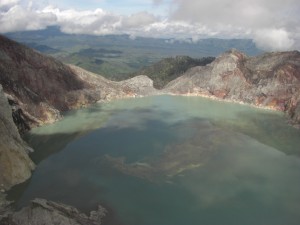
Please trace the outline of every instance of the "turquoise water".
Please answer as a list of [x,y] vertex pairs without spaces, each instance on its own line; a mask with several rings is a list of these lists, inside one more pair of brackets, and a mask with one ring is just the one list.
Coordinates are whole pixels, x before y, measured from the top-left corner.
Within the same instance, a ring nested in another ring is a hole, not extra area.
[[284,116],[280,113],[241,105],[214,101],[197,97],[153,96],[155,97],[122,100],[96,105],[90,108],[74,111],[66,114],[63,120],[55,124],[35,129],[26,138],[36,151],[31,155],[37,166],[32,178],[24,184],[13,189],[10,194],[10,198],[15,199],[19,207],[25,205],[30,199],[38,197],[73,205],[86,212],[93,209],[100,203],[110,209],[106,224],[140,225],[300,225],[300,131],[288,125]]

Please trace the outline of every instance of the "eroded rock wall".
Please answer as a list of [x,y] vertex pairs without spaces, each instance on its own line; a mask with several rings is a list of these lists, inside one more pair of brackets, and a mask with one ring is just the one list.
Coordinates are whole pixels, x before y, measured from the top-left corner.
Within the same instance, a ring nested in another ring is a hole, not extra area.
[[256,57],[249,57],[235,50],[231,50],[218,57],[213,63],[203,67],[195,67],[191,69],[182,76],[171,82],[167,85],[164,91],[168,93],[188,95],[197,95],[210,96],[218,98],[247,103],[258,106],[284,111],[288,113],[295,123],[300,123],[300,54],[298,51],[290,52],[267,53]]
[[130,97],[147,94],[148,91],[155,91],[149,78],[145,77],[132,78],[129,82],[114,82],[75,66],[66,65],[55,59],[41,54],[31,49],[0,35],[0,83],[13,106],[17,121],[22,118],[22,124],[16,123],[22,132],[27,127],[31,127],[53,122],[61,118],[61,112],[91,104],[101,100],[109,100],[117,98]]
[[12,114],[12,110],[8,103],[8,101],[2,89],[2,87],[0,84],[0,172],[0,189],[7,190],[14,185],[18,184],[26,180],[31,176],[31,172],[34,168],[34,165],[27,153],[29,148],[26,144],[21,138],[15,125],[13,121]]

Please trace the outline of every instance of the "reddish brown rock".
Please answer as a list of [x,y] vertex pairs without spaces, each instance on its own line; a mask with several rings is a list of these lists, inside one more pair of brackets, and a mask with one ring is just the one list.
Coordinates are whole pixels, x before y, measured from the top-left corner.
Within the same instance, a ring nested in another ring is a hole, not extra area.
[[194,67],[182,76],[171,82],[167,85],[164,91],[176,94],[183,94],[204,95],[211,96],[223,99],[247,103],[262,107],[266,107],[287,112],[295,123],[300,123],[300,55],[299,51],[268,53],[255,57],[249,57],[235,50],[231,50],[218,57],[214,62],[204,67]]

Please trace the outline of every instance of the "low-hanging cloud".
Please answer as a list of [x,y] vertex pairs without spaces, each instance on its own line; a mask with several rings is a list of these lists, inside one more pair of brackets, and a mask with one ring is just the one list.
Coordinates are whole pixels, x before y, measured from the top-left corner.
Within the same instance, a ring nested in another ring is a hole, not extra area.
[[147,12],[138,12],[140,13],[133,14],[129,16],[126,16],[122,18],[122,25],[126,28],[136,28],[144,26],[147,26],[154,23],[158,21],[158,19],[153,15]]
[[54,15],[57,19],[57,25],[59,25],[62,31],[66,33],[81,34],[103,35],[107,34],[111,34],[115,33],[117,28],[120,24],[121,17],[105,11],[101,9],[79,11],[72,9],[66,10],[62,10],[53,6],[49,6],[40,11],[43,13],[48,13]]
[[1,0],[0,3],[0,8],[8,7],[12,5],[16,5],[15,4],[19,3],[19,0]]
[[56,6],[37,4],[36,2],[25,0],[0,0],[0,32],[4,33],[13,31],[26,30],[35,30],[47,28],[45,27],[57,24],[64,33],[101,35],[110,34],[128,34],[133,38],[137,36],[158,37],[172,38],[181,40],[188,39],[192,43],[196,43],[199,39],[212,37],[223,38],[252,38],[258,47],[265,50],[281,50],[300,49],[299,39],[300,3],[296,0],[275,0],[270,2],[269,0],[252,0],[249,4],[249,0],[205,0],[201,1],[187,0],[152,0],[154,6],[158,7],[162,4],[170,4],[170,13],[163,17],[156,16],[148,11],[137,12],[130,15],[123,15],[110,12],[100,8],[89,10],[61,9]]
[[258,48],[260,48],[264,50],[271,50],[280,51],[293,49],[292,48],[295,42],[292,38],[291,40],[289,33],[283,29],[265,29],[256,31],[254,36],[254,40]]
[[13,5],[13,6],[9,8],[4,10],[0,10],[0,28],[1,32],[9,32],[21,30],[35,30],[44,29],[48,26],[54,25],[57,23],[57,19],[55,15],[51,13],[43,12],[32,10],[31,5],[28,5],[28,7],[24,7],[20,5]]
[[[297,44],[300,16],[300,2],[297,0],[254,0],[250,1],[246,0],[212,0],[208,1],[180,0],[173,0],[173,4],[175,5],[171,14],[171,19],[174,20],[186,21],[204,24],[217,31],[221,31],[224,27],[231,27],[230,31],[235,31],[237,37],[246,37],[253,38],[258,47],[270,50],[286,50],[299,47]],[[238,28],[241,32],[236,32]],[[219,34],[224,35],[224,33],[220,32]]]

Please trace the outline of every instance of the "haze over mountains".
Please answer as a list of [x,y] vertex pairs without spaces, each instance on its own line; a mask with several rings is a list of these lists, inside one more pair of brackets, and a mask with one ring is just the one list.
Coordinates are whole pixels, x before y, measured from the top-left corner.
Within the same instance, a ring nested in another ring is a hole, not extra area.
[[252,39],[258,47],[268,51],[279,51],[299,49],[299,15],[300,5],[298,0],[276,0],[272,1],[266,0],[241,1],[237,0],[208,0],[199,1],[189,0],[144,0],[138,1],[134,0],[114,1],[76,0],[78,1],[62,0],[32,1],[26,0],[2,0],[0,4],[0,24],[2,32],[26,31],[31,30],[42,30],[49,26],[59,26],[64,33],[73,34],[105,35],[118,34],[128,34],[131,38],[140,37],[173,38],[177,40],[191,39],[196,43],[203,38]]
[[59,27],[52,27],[42,30],[7,33],[6,36],[44,53],[55,57],[63,62],[76,65],[95,73],[100,74],[108,79],[121,80],[132,77],[132,74],[164,58],[184,55],[195,58],[217,56],[228,49],[235,48],[249,55],[256,55],[262,52],[262,50],[257,49],[252,40],[248,39],[219,39],[213,38],[200,40],[194,44],[192,39],[177,40],[172,38],[155,38],[137,37],[133,39],[128,35],[113,35],[97,36],[77,34],[77,35],[68,34],[61,32]]

